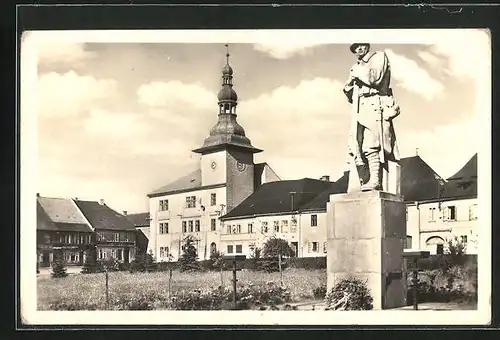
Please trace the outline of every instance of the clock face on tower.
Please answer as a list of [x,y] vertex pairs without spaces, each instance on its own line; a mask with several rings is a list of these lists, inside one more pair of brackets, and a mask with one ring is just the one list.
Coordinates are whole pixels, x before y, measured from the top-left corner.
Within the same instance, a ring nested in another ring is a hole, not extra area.
[[238,161],[237,164],[237,169],[241,172],[245,170],[246,166],[247,165]]
[[211,164],[211,169],[214,170],[217,168],[217,163],[214,161],[212,161]]

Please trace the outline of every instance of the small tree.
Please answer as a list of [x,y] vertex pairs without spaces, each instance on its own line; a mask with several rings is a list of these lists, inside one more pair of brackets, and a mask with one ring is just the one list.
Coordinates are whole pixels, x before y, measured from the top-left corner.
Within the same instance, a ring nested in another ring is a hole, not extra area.
[[[282,261],[283,257],[290,257],[294,255],[294,252],[287,241],[283,239],[272,237],[264,243],[262,253],[264,257],[271,258],[278,258],[278,268],[280,273],[281,279],[281,284],[283,284],[282,271]],[[268,262],[267,266],[274,265]]]
[[197,252],[196,248],[194,244],[195,241],[191,235],[189,235],[184,239],[183,252],[179,261],[179,267],[181,272],[197,270],[201,270],[201,268],[197,261]]
[[326,294],[325,299],[326,310],[369,310],[373,309],[373,299],[368,288],[366,283],[357,278],[350,277],[340,279],[331,290],[331,291]]
[[66,268],[65,263],[62,257],[62,254],[58,254],[60,255],[57,255],[53,263],[51,277],[54,278],[60,278],[67,277],[68,275]]

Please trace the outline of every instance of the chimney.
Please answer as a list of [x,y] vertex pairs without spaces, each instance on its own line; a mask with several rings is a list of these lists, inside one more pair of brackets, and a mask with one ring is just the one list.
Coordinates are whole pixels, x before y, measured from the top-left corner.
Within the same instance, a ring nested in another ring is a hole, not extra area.
[[326,175],[323,176],[319,179],[322,181],[324,181],[329,182],[330,180],[330,176]]
[[126,216],[127,216],[127,210],[123,210],[123,215]]
[[105,203],[104,199],[100,199],[100,204],[102,205],[106,204]]

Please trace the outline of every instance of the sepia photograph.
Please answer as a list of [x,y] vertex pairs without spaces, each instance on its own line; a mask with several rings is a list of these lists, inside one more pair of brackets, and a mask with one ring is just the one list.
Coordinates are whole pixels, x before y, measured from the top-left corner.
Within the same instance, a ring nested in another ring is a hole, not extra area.
[[153,325],[217,325],[488,324],[491,317],[491,55],[489,31],[476,29],[344,30],[208,30],[24,31],[20,45],[20,106],[21,148],[20,306],[23,323],[40,325]]

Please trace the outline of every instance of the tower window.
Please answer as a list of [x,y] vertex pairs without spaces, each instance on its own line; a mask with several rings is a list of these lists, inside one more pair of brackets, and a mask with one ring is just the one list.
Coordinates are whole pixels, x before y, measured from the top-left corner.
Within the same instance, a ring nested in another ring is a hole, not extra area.
[[216,219],[211,219],[211,231],[215,231],[216,229]]
[[311,215],[311,227],[316,227],[317,225],[317,215],[315,214],[313,215]]
[[211,193],[211,206],[215,206],[216,204],[216,193]]

